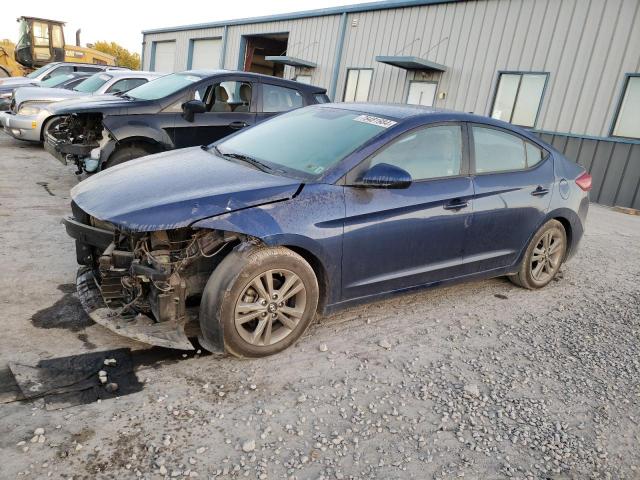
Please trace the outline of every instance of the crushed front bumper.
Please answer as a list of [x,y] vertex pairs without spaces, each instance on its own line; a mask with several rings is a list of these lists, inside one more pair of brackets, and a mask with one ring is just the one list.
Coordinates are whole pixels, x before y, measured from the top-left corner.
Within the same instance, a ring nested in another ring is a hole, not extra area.
[[96,281],[93,271],[87,267],[81,267],[78,271],[76,281],[77,290],[81,304],[91,319],[102,326],[118,334],[147,344],[169,348],[185,350],[195,350],[184,331],[187,321],[186,317],[182,322],[172,321],[157,323],[149,317],[140,313],[132,318],[124,318],[116,311],[109,309],[105,304],[99,287]]
[[44,134],[44,149],[64,164],[66,165],[69,157],[81,158],[89,156],[91,152],[97,146],[93,145],[75,144],[57,140],[57,139],[46,132]]
[[62,219],[68,235],[76,240],[76,250],[78,263],[82,265],[78,271],[76,281],[77,292],[83,308],[92,320],[115,333],[147,344],[169,348],[185,350],[194,350],[188,336],[196,337],[199,332],[197,313],[187,310],[186,314],[178,319],[159,322],[144,314],[140,313],[136,315],[120,315],[120,309],[110,308],[105,301],[103,294],[92,267],[94,250],[103,251],[111,244],[114,236],[113,232],[82,223],[74,218],[68,217]]

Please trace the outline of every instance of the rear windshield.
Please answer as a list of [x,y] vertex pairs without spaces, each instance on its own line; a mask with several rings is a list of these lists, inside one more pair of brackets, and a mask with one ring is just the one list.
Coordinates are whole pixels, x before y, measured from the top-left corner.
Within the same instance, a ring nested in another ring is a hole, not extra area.
[[112,78],[112,76],[104,73],[98,73],[89,77],[72,89],[75,91],[87,93],[92,93],[96,91],[103,85]]
[[131,90],[126,95],[135,99],[146,100],[157,100],[168,96],[188,86],[201,80],[201,77],[189,74],[177,73],[164,76]]
[[40,87],[54,87],[59,85],[70,79],[74,78],[74,74],[60,74],[62,75],[55,76],[39,83]]

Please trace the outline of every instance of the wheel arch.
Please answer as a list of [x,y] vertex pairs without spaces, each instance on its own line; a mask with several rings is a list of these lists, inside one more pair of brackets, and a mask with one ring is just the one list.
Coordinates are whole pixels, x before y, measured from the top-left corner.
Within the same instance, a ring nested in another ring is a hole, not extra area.
[[284,244],[280,245],[293,251],[302,257],[306,261],[307,261],[313,270],[318,281],[319,290],[318,311],[323,312],[327,303],[328,293],[330,291],[329,286],[329,277],[324,265],[320,259],[312,252],[306,248],[295,245]]

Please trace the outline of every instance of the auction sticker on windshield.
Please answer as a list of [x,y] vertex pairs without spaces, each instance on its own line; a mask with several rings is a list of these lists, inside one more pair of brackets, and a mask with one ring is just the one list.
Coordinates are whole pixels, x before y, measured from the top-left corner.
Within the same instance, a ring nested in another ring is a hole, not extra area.
[[383,118],[370,115],[364,115],[364,114],[354,118],[354,120],[360,122],[378,126],[386,129],[387,128],[394,126],[397,122]]

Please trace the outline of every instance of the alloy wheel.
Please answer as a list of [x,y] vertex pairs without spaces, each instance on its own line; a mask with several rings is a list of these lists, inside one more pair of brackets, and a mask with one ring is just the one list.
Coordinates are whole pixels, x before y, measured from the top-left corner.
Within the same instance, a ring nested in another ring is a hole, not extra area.
[[281,341],[292,333],[298,325],[304,313],[307,299],[306,288],[299,276],[288,270],[268,270],[254,277],[244,288],[236,303],[234,313],[234,321],[237,332],[248,343],[258,346],[269,346]]
[[533,250],[530,262],[531,274],[534,281],[542,283],[548,282],[558,271],[562,261],[562,257],[564,253],[564,237],[558,230],[554,229],[545,232],[541,237]]

